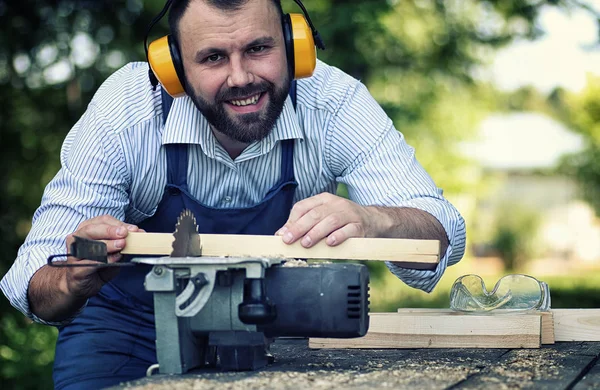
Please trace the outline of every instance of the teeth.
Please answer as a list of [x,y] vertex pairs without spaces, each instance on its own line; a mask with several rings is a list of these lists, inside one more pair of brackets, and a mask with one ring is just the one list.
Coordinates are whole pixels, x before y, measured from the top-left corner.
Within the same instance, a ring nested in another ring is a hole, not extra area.
[[246,106],[252,104],[256,104],[260,96],[260,93],[249,98],[242,100],[230,100],[231,104],[238,106]]

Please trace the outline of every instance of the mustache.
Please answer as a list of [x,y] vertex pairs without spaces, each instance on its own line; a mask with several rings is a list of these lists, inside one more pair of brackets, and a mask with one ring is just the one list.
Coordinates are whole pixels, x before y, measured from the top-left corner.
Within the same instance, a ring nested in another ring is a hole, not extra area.
[[228,101],[243,98],[272,90],[272,86],[267,83],[262,83],[260,84],[256,84],[250,85],[243,87],[236,87],[224,90],[219,93],[216,97],[216,101]]

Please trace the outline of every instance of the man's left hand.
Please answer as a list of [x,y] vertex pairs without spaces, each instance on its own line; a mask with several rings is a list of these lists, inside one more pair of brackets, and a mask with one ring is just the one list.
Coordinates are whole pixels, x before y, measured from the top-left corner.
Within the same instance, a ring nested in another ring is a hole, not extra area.
[[347,199],[328,193],[323,193],[300,201],[293,206],[288,220],[284,226],[274,234],[282,236],[285,243],[290,244],[300,240],[302,246],[307,248],[312,246],[327,236],[326,243],[331,246],[337,245],[351,237],[376,237],[382,223],[380,215],[375,208],[361,206]]

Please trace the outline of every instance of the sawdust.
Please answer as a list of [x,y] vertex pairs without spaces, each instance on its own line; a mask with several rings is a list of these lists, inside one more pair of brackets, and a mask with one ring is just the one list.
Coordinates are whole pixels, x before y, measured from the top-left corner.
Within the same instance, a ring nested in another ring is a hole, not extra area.
[[380,360],[382,359],[371,360],[343,369],[337,367],[335,360],[306,364],[310,371],[265,371],[245,374],[233,373],[218,373],[195,377],[164,378],[154,383],[125,387],[131,390],[165,390],[169,389],[216,390],[253,390],[266,389],[281,390],[304,389],[316,390],[345,389],[361,390],[382,389],[447,389],[448,384],[460,382],[480,370],[477,368],[458,365],[450,359],[439,359],[431,361],[407,358],[400,361]]
[[[552,381],[561,377],[560,371],[564,366],[555,361],[565,357],[569,354],[551,350],[536,349],[532,350],[524,349],[522,350],[513,350],[506,358],[494,363],[488,367],[486,374],[480,377],[479,381],[484,383],[485,387],[503,390],[512,389],[535,388],[536,381],[543,379]],[[481,388],[476,382],[473,387],[469,386],[465,386],[465,388]]]
[[392,389],[445,389],[457,385],[462,389],[515,389],[538,388],[541,383],[561,383],[561,375],[573,351],[558,351],[554,349],[524,349],[505,352],[501,351],[461,356],[462,350],[444,352],[450,355],[441,356],[439,351],[392,352],[383,350],[331,351],[318,351],[299,349],[284,344],[279,346],[280,356],[295,356],[290,359],[281,358],[279,367],[261,371],[240,373],[224,372],[211,372],[169,377],[159,376],[132,383],[126,388],[132,390],[200,389],[205,390],[257,390],[262,389],[285,390],[299,389],[320,390],[346,389],[351,390]]
[[308,263],[304,260],[298,259],[292,259],[290,260],[286,260],[282,265],[282,267],[308,267]]
[[[193,378],[166,380],[160,382],[134,387],[125,387],[131,390],[165,390],[169,389],[216,390],[258,390],[267,389],[280,390],[303,389],[319,390],[330,389],[396,389],[406,388],[415,389],[444,389],[450,381],[459,381],[466,378],[467,374],[464,368],[454,367],[447,367],[442,369],[434,367],[401,368],[393,370],[376,370],[380,364],[376,363],[356,370],[335,371],[320,369],[307,372],[290,371],[286,372],[259,372],[241,379],[237,376],[225,374],[216,374],[209,378]],[[432,379],[432,371],[439,372],[436,379]]]

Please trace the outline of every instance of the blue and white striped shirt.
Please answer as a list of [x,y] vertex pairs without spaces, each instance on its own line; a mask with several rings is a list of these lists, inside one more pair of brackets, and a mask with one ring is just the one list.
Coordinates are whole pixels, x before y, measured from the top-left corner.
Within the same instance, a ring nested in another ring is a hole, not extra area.
[[347,184],[350,199],[360,204],[418,208],[436,216],[446,230],[451,244],[436,270],[407,270],[388,263],[390,270],[407,284],[430,292],[442,276],[446,267],[459,261],[465,249],[465,224],[458,211],[444,199],[432,180],[416,160],[414,152],[363,84],[339,70],[319,61],[314,76],[297,82],[297,110],[289,98],[272,132],[264,139],[248,146],[234,161],[214,138],[208,123],[188,97],[175,99],[166,122],[163,127],[160,90],[152,91],[147,76],[147,63],[128,64],[108,78],[98,90],[85,112],[66,137],[61,152],[61,169],[46,188],[40,206],[34,214],[32,228],[13,265],[0,283],[0,287],[12,305],[34,320],[43,322],[30,312],[27,296],[28,284],[33,274],[44,265],[49,254],[64,253],[66,235],[73,232],[86,219],[105,214],[135,224],[153,215],[160,200],[167,181],[165,143],[190,143],[188,182],[191,193],[205,205],[222,208],[249,206],[260,202],[280,176],[280,140],[295,139],[294,172],[299,185],[295,193],[295,201],[324,192],[335,193],[338,182]]

